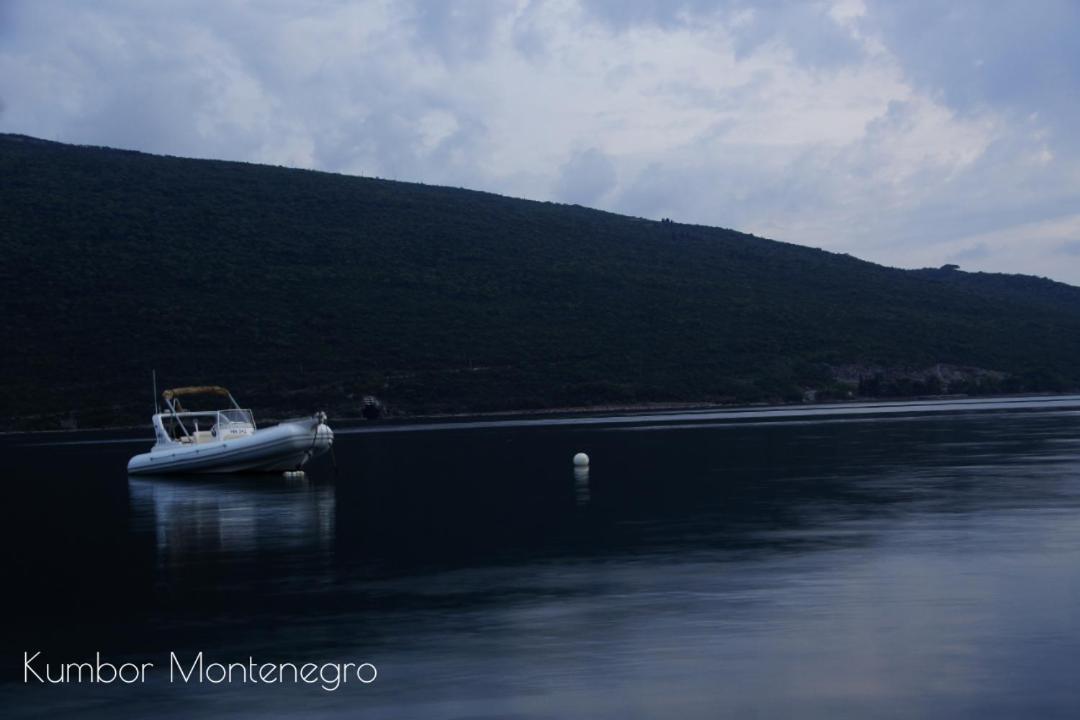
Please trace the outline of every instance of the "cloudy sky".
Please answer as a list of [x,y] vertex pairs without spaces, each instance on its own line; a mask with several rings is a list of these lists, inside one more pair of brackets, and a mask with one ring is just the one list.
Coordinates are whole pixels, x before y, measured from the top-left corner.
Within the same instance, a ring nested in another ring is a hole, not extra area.
[[215,0],[203,2],[0,0],[0,131],[183,156],[232,159],[473,188],[527,198],[573,202],[637,216],[725,226],[905,267],[958,263],[965,269],[1030,273],[1080,283],[1080,1],[1052,0],[796,0],[492,0],[373,2]]

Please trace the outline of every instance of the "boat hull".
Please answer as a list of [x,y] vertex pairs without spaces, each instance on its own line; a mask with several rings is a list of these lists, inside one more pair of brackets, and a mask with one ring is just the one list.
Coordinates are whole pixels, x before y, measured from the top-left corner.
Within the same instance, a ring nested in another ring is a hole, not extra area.
[[207,443],[191,444],[172,443],[156,445],[150,452],[137,455],[128,462],[129,474],[263,472],[298,470],[311,459],[329,450],[333,441],[333,432],[317,417],[308,419],[287,422],[257,431],[246,437]]

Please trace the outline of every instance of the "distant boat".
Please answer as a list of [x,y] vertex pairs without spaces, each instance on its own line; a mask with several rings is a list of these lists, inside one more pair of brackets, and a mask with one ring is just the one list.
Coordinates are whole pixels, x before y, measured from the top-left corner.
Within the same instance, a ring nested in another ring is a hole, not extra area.
[[[152,418],[157,442],[149,452],[133,456],[128,463],[128,473],[135,474],[234,472],[253,471],[285,471],[300,470],[309,460],[330,450],[333,442],[333,431],[325,424],[326,414],[321,412],[309,417],[285,421],[267,428],[257,429],[251,411],[241,408],[227,389],[217,386],[199,386],[170,389],[162,393],[168,411],[155,413]],[[217,395],[228,399],[232,407],[211,411],[188,411],[182,408],[179,398],[194,395]]]
[[368,420],[375,420],[382,416],[384,409],[382,402],[374,396],[370,395],[365,395],[361,401],[361,416]]

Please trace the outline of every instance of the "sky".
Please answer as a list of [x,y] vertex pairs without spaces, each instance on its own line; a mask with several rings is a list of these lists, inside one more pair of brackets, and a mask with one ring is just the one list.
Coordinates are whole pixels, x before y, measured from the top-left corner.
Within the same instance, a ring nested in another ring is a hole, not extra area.
[[1080,285],[1080,2],[1073,0],[770,0],[429,0],[370,2],[217,0],[192,2],[0,0],[0,130],[56,140],[191,157],[231,159],[484,190],[524,198],[575,203],[635,216],[728,227],[902,267],[958,265],[967,270],[1030,273]]

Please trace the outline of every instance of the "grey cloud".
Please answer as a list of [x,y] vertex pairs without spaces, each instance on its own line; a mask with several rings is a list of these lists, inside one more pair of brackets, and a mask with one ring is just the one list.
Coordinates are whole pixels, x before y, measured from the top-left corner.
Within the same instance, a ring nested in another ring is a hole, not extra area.
[[837,24],[829,15],[825,6],[804,2],[794,2],[765,6],[756,6],[748,23],[734,29],[736,52],[742,56],[747,56],[767,42],[778,39],[787,45],[801,62],[814,67],[831,67],[855,63],[863,57],[863,49],[858,40],[846,29]]
[[715,12],[729,4],[727,0],[583,0],[582,7],[588,14],[618,31],[622,31],[639,24],[654,24],[664,27],[669,27],[686,24],[699,15]]
[[[708,86],[699,80],[695,81],[682,78],[664,80],[646,91],[646,95],[659,98],[668,103],[677,103],[689,108],[696,107],[707,107],[715,113],[726,111],[733,113],[753,102],[762,100],[773,78],[773,74],[770,70],[760,69],[753,72],[752,76],[748,81],[733,87],[727,87],[721,90]],[[615,89],[634,77],[635,69],[628,65],[624,64],[615,68],[609,73],[608,82]],[[737,123],[734,117],[712,122],[709,133],[717,136]]]
[[1067,256],[1080,257],[1080,240],[1070,240],[1061,244],[1058,248],[1058,252]]
[[[483,156],[489,143],[489,129],[482,119],[470,114],[462,114],[456,116],[457,128],[439,141],[437,145],[424,153],[423,166],[417,174],[409,177],[421,178],[428,183],[444,184],[481,189],[488,187],[490,180],[475,166],[475,160]],[[496,185],[495,190],[501,189]]]
[[8,0],[0,1],[0,38],[14,35],[13,20],[13,7],[14,3]]
[[422,49],[435,51],[446,63],[453,64],[485,57],[489,52],[494,30],[500,18],[515,11],[515,5],[509,0],[472,0],[468,2],[451,2],[416,0],[412,4],[411,21],[417,45]]
[[867,13],[888,48],[901,60],[905,73],[917,86],[938,95],[953,108],[962,113],[978,113],[988,108],[1020,118],[1036,116],[1038,125],[1046,131],[1046,141],[1059,157],[1067,154],[1071,162],[1080,161],[1080,137],[1074,132],[1080,109],[1080,44],[1075,41],[1075,29],[1080,26],[1080,4],[1071,0],[1042,0],[1032,3],[986,2],[979,0],[958,0],[945,4],[930,0],[892,1],[870,0]]
[[[1080,46],[1071,31],[1080,25],[1080,5],[1070,0],[1041,0],[1035,3],[987,3],[980,0],[959,0],[946,4],[930,0],[912,0],[902,3],[870,0],[867,11],[889,47],[903,62],[905,70],[919,83],[939,89],[954,106],[964,108],[990,103],[1031,107],[1078,88],[1077,68],[1080,64]],[[1061,99],[1077,103],[1075,96]]]
[[512,31],[514,47],[527,58],[534,59],[540,58],[547,52],[547,41],[541,28],[537,26],[536,18],[542,5],[542,0],[531,0],[514,20]]
[[[457,114],[450,108],[432,99],[423,102],[410,103],[402,102],[370,114],[344,130],[326,134],[315,145],[316,165],[323,169],[397,179],[422,181],[431,184],[447,184],[478,187],[484,181],[470,163],[484,152],[488,129],[482,121],[466,113]],[[428,146],[419,122],[425,113],[438,110],[454,117],[457,127],[432,146]]]
[[[220,132],[207,132],[206,123],[224,122],[206,112],[221,100],[223,58],[216,54],[218,47],[190,46],[176,19],[144,12],[140,4],[105,6],[15,3],[13,14],[18,42],[0,53],[0,60],[22,61],[20,71],[11,76],[7,91],[18,107],[18,120],[27,132],[69,142],[113,146],[186,156],[249,159],[257,144],[250,129],[224,138]],[[189,55],[198,55],[197,63]]]
[[[61,8],[34,4],[23,7],[26,24],[56,27],[55,48],[43,47],[38,64],[51,84],[49,94],[40,93],[41,78],[19,76],[20,94],[38,109],[40,118],[65,118],[56,106],[65,98],[84,97],[78,112],[55,133],[44,132],[38,119],[36,132],[64,140],[180,155],[307,165],[321,169],[463,185],[480,183],[470,164],[482,157],[486,130],[479,108],[464,106],[454,87],[420,89],[409,81],[407,70],[397,64],[410,39],[408,22],[418,22],[428,48],[454,62],[464,62],[470,47],[482,47],[494,21],[482,15],[483,5],[456,12],[429,3],[419,17],[406,18],[397,35],[377,39],[395,47],[399,55],[384,55],[377,46],[357,47],[341,43],[343,36],[290,8],[254,13],[241,4],[206,8],[198,23],[191,23],[184,12],[148,12],[134,2],[128,12],[113,6],[114,18],[100,6],[79,7],[84,25],[116,21],[121,43],[84,34],[73,44],[74,26],[66,38]],[[420,121],[435,110],[455,117],[457,127],[431,147],[421,132]],[[286,150],[290,143],[307,150],[310,160],[291,159]],[[281,49],[313,55],[316,62],[296,63]],[[405,50],[418,64],[429,61],[423,52]],[[296,41],[315,27],[306,44]]]
[[[786,160],[775,149],[735,145],[712,146],[710,138],[704,137],[674,153],[665,161],[651,163],[615,193],[611,203],[612,207],[627,214],[654,218],[669,217],[691,222],[746,229],[768,215],[815,213],[828,206],[831,187],[828,178],[820,172],[821,163],[826,162],[815,149]],[[800,238],[784,237],[776,239],[795,240]]]
[[980,260],[987,258],[991,253],[985,242],[978,242],[973,245],[949,256],[948,260],[956,263]]
[[1071,163],[1052,163],[1045,167],[1029,160],[1039,148],[1024,132],[1003,133],[971,164],[955,174],[912,177],[909,186],[932,189],[919,203],[894,214],[894,224],[882,228],[882,238],[890,238],[889,243],[897,247],[927,245],[1025,224],[1036,218],[1061,217],[1075,212],[1077,187],[1069,175],[1073,172]]
[[595,204],[616,185],[616,172],[612,161],[601,151],[595,148],[590,148],[584,151],[575,153],[561,168],[556,184],[556,197],[564,201],[581,204]]
[[349,159],[350,164],[363,166],[365,162],[370,162],[366,173],[391,178],[405,178],[416,177],[418,161],[414,149],[420,142],[419,132],[409,118],[396,113],[373,113],[356,128],[350,138],[354,143]]
[[650,164],[641,171],[625,189],[621,189],[613,207],[627,214],[655,218],[670,216],[684,220],[688,218],[684,207],[680,207],[680,201],[688,197],[678,190],[688,179],[689,172],[676,172],[662,163],[656,162]]
[[[582,5],[589,15],[616,31],[624,31],[632,27],[647,24],[667,28],[693,26],[711,18],[721,19],[734,39],[736,52],[741,57],[747,56],[770,41],[777,40],[789,47],[800,61],[815,67],[835,66],[857,61],[864,54],[861,45],[847,30],[839,26],[829,15],[827,5],[796,0],[779,0],[769,3],[756,3],[743,0],[588,0]],[[740,22],[732,22],[738,15]]]

